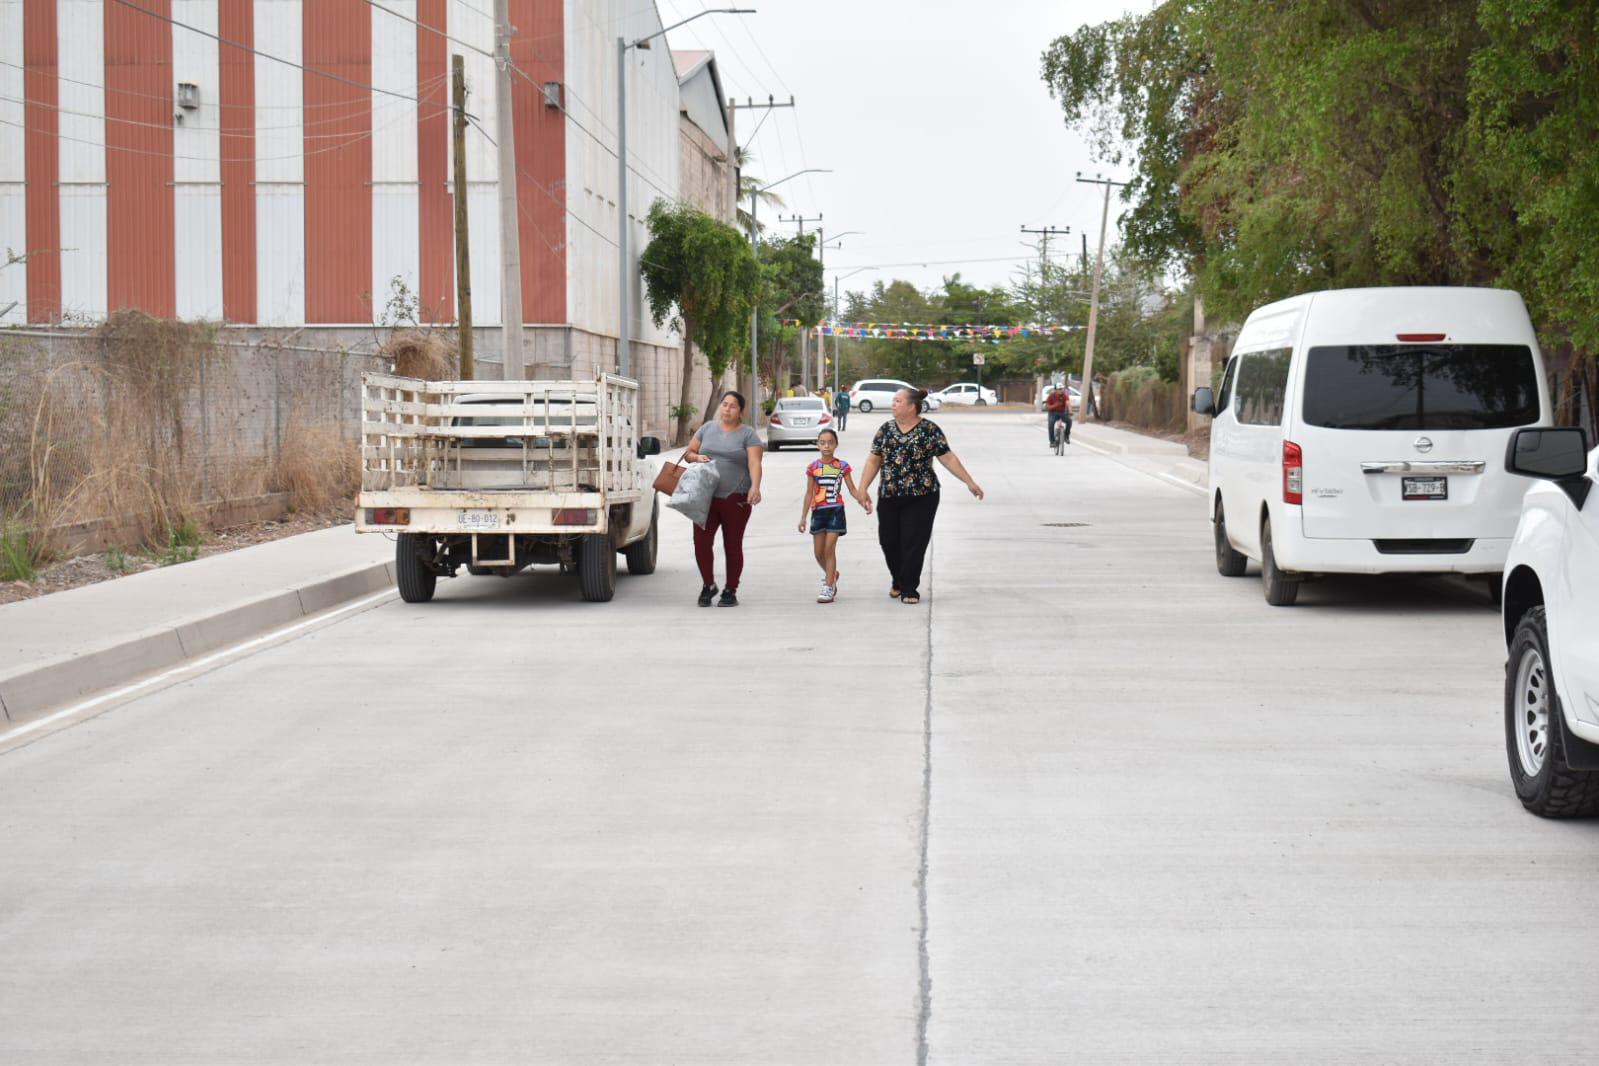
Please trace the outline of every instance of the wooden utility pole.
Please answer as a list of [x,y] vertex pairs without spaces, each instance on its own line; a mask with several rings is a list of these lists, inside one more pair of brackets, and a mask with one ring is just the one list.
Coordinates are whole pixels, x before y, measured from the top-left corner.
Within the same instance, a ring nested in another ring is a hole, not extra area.
[[452,94],[454,165],[454,220],[458,329],[459,333],[460,373],[463,380],[475,379],[473,346],[465,149],[466,116],[465,112],[466,92],[463,57],[457,53],[452,60],[453,86]]
[[522,273],[520,263],[518,194],[510,42],[515,29],[509,23],[508,0],[495,0],[497,89],[496,108],[499,172],[499,202],[501,262],[502,341],[505,379],[520,381],[526,378],[523,345]]

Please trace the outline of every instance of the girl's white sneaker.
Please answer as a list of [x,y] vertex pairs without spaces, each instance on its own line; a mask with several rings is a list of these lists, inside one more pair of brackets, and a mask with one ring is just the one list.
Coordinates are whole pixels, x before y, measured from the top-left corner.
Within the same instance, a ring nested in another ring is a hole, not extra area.
[[823,604],[835,602],[837,592],[836,588],[824,584],[817,598],[817,602]]

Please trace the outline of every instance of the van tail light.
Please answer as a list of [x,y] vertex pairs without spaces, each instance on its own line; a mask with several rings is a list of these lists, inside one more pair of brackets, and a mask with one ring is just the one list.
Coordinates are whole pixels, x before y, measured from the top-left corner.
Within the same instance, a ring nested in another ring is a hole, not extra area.
[[1283,445],[1282,469],[1283,473],[1283,502],[1289,504],[1303,504],[1303,463],[1301,446],[1286,440]]
[[597,509],[573,508],[565,508],[553,511],[552,524],[557,525],[580,526],[591,526],[597,523]]
[[369,508],[366,513],[366,520],[369,525],[410,525],[410,508]]
[[1401,333],[1396,335],[1398,341],[1409,343],[1435,343],[1444,341],[1447,335],[1443,333]]

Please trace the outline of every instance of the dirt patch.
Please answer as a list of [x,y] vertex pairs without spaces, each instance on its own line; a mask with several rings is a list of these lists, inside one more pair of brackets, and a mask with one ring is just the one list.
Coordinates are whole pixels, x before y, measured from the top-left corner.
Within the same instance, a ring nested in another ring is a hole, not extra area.
[[122,552],[114,551],[77,557],[40,566],[33,581],[0,582],[0,605],[97,583],[169,565],[177,565],[197,559],[350,522],[353,502],[321,512],[297,512],[276,520],[209,531],[198,545],[175,544],[163,551]]

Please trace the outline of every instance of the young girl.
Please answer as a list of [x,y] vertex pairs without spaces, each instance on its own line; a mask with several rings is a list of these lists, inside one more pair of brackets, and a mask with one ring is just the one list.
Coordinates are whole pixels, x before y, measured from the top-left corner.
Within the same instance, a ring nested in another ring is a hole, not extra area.
[[[843,500],[844,488],[852,496],[858,496],[850,463],[834,456],[840,439],[832,429],[824,429],[819,433],[818,446],[821,456],[806,468],[807,484],[798,528],[803,534],[807,529],[807,515],[816,559],[824,574],[816,602],[826,604],[836,600],[838,576],[836,554],[838,538],[847,533]],[[867,514],[872,513],[869,499],[862,504]]]

